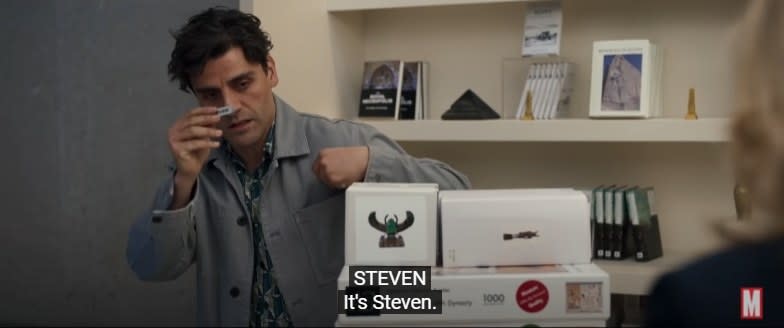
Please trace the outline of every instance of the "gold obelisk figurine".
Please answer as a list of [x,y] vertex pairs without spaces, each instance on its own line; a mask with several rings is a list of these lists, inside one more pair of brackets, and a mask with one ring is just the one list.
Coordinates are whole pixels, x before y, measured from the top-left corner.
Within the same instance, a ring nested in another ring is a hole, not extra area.
[[685,117],[686,120],[694,120],[698,119],[698,117],[696,111],[695,96],[695,92],[694,88],[690,88],[689,90],[688,111]]
[[521,120],[534,120],[534,117],[532,111],[532,94],[530,90],[526,93],[525,110],[523,117],[521,117]]
[[751,214],[751,201],[748,189],[740,184],[736,184],[734,188],[734,199],[737,217],[738,220],[746,220],[750,218]]

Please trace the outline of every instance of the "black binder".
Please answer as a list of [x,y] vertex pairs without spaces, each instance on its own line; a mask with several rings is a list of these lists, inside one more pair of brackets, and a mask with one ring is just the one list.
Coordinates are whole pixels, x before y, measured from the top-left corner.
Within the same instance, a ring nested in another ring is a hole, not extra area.
[[663,254],[659,226],[658,215],[653,215],[650,220],[650,225],[633,225],[632,228],[636,248],[635,255],[635,261],[646,262],[661,257]]

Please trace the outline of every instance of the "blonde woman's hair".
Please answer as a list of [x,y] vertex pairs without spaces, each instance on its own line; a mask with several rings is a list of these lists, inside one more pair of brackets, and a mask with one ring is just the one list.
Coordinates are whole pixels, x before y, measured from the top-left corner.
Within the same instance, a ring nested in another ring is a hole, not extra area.
[[[765,223],[765,227],[761,229],[766,235],[782,233],[784,226],[784,1],[776,0],[754,0],[749,2],[749,6],[745,15],[739,23],[734,36],[734,47],[735,51],[734,66],[736,110],[732,119],[731,131],[732,137],[731,143],[732,157],[737,181],[748,189],[755,210],[754,219]],[[758,214],[764,214],[773,220],[758,219]]]

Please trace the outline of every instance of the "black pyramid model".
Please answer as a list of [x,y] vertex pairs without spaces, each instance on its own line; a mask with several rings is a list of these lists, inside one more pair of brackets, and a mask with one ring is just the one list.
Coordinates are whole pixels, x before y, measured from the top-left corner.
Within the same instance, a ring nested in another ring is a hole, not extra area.
[[497,113],[471,90],[469,89],[459,97],[441,117],[444,120],[468,120],[491,119],[499,119],[500,115]]

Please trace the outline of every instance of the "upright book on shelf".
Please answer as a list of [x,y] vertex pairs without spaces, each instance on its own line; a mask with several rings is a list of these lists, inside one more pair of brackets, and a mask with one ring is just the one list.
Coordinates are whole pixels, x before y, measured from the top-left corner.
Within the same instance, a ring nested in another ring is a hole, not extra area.
[[617,40],[615,41],[594,41],[593,50],[589,114],[593,118],[647,118],[661,116],[660,86],[661,80],[661,68],[663,64],[661,49],[648,40]]
[[366,62],[364,66],[364,70],[360,100],[359,117],[364,118],[380,118],[397,119],[399,115],[400,105],[401,86],[403,79],[403,74],[402,74],[404,62],[397,60],[391,60],[387,61],[380,61]]
[[527,9],[525,20],[523,42],[521,52],[523,56],[558,56],[560,52],[561,36],[562,14],[561,7],[559,2],[542,2],[529,5]]
[[393,60],[389,61],[366,62],[364,72],[360,103],[359,117],[365,119],[387,119],[404,120],[423,119],[426,114],[426,86],[427,66],[425,61],[401,61]]
[[402,120],[419,120],[424,119],[426,107],[426,90],[427,64],[423,61],[406,61],[403,65],[403,76],[400,88],[399,111],[398,119]]
[[416,103],[415,115],[416,119],[427,119],[428,115],[428,79],[429,63],[426,61],[418,61],[417,66],[419,74],[418,77],[419,80],[417,92]]
[[417,103],[418,88],[420,83],[419,76],[420,74],[417,62],[404,62],[403,66],[401,83],[400,87],[399,110],[398,120],[412,120],[416,118],[415,114]]

